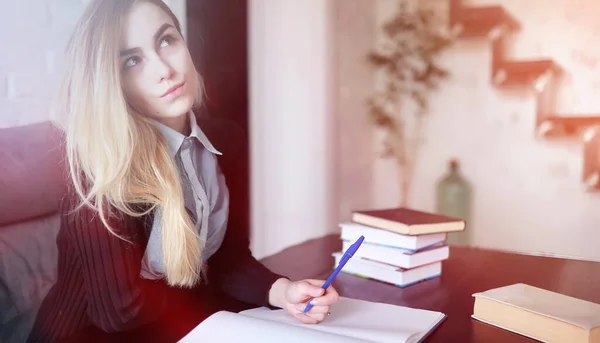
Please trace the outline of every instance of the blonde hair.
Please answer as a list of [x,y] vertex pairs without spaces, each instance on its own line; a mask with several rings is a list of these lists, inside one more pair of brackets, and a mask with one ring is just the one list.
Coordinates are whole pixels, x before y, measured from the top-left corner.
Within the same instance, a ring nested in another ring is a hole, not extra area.
[[[129,9],[138,1],[146,1],[157,5],[171,17],[177,29],[181,33],[180,23],[167,6],[160,0],[99,0],[91,3],[76,25],[67,46],[64,77],[60,89],[59,113],[66,113],[66,148],[70,174],[74,188],[81,201],[80,206],[88,206],[98,212],[100,219],[111,233],[125,240],[109,224],[109,217],[122,213],[136,217],[143,216],[160,206],[162,213],[162,243],[165,271],[167,283],[174,286],[190,287],[196,284],[203,273],[202,252],[199,235],[185,208],[182,188],[177,167],[161,134],[149,119],[133,111],[127,104],[120,81],[119,47],[118,42]],[[202,99],[202,80],[198,74],[199,95],[196,100],[198,104]],[[148,210],[140,212],[137,205],[150,205]]]

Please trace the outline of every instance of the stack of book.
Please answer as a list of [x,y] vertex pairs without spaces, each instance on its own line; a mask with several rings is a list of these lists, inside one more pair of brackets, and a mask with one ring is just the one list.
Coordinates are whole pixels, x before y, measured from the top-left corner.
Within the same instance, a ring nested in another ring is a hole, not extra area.
[[353,211],[350,222],[340,224],[343,244],[342,251],[333,253],[336,268],[344,252],[362,235],[364,239],[363,243],[342,270],[343,272],[404,287],[426,280],[440,276],[442,272],[442,261],[449,258],[449,248],[446,243],[448,232],[464,231],[466,222],[463,220],[433,213],[429,213],[407,208],[394,208],[360,211]]

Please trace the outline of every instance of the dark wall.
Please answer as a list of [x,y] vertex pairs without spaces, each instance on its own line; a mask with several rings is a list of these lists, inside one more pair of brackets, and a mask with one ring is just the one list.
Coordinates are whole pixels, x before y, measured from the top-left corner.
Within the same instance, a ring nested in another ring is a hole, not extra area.
[[242,215],[235,220],[249,229],[250,208],[249,203],[249,166],[247,157],[249,153],[248,130],[248,97],[247,4],[246,0],[187,0],[187,21],[188,45],[195,64],[205,83],[206,93],[205,105],[202,110],[213,116],[225,117],[234,121],[243,129],[246,136],[245,149],[246,157],[236,171],[236,179],[241,178],[242,182],[231,182],[230,191],[235,199],[236,210],[240,204]]
[[247,7],[246,0],[188,0],[187,5],[187,23],[189,48],[197,68],[203,77],[207,91],[207,109],[210,114],[222,116],[235,120],[247,133],[248,123],[248,106],[247,31]]

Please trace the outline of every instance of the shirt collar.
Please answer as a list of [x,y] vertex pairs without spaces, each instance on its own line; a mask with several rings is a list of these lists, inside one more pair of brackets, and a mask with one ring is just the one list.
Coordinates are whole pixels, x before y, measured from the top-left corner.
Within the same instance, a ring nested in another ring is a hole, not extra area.
[[[160,131],[164,136],[168,145],[171,155],[175,156],[179,150],[186,136],[175,130],[153,119],[152,120]],[[189,137],[194,137],[198,139],[205,148],[213,154],[222,155],[222,153],[215,148],[198,125],[194,113],[189,110],[188,115],[190,122],[191,132]]]

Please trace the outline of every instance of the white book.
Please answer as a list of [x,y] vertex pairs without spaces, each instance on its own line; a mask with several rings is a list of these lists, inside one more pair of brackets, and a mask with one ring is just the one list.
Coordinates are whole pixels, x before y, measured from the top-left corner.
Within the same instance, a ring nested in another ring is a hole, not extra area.
[[[445,245],[432,246],[428,248],[414,252],[402,249],[374,244],[364,243],[364,241],[354,254],[353,257],[360,257],[394,265],[399,267],[408,269],[448,259],[449,255],[449,247]],[[343,241],[342,248],[342,252],[345,252],[354,242]]]
[[179,342],[184,343],[217,342],[222,343],[238,342],[251,343],[280,342],[293,343],[322,342],[333,343],[400,342],[413,343],[420,342],[444,320],[447,315],[438,312],[341,297],[337,303],[332,306],[331,315],[319,324],[303,324],[282,309],[272,310],[263,307],[235,313],[223,311],[215,313],[201,323]]
[[400,234],[390,231],[375,228],[355,223],[340,223],[341,233],[341,240],[356,241],[361,235],[364,236],[364,243],[369,243],[390,246],[415,251],[443,242],[447,239],[447,232],[421,235],[406,235]]
[[472,294],[475,298],[472,318],[483,322],[542,342],[565,343],[600,343],[600,304],[569,296],[563,294],[521,283],[517,283]]
[[[410,269],[406,269],[396,266],[366,259],[355,256],[348,261],[342,270],[342,272],[373,279],[403,287],[425,280],[440,276],[442,271],[442,262],[436,262]],[[340,251],[333,254],[335,261],[335,268],[339,265],[340,260],[343,255]]]

